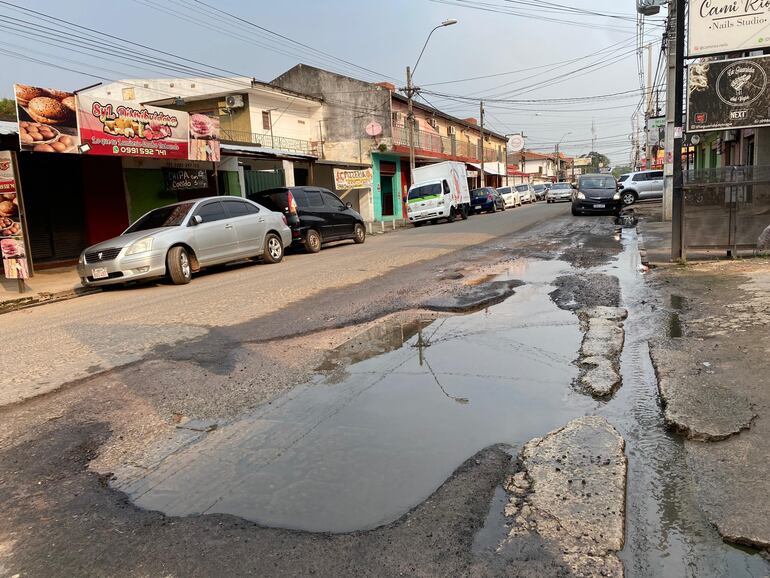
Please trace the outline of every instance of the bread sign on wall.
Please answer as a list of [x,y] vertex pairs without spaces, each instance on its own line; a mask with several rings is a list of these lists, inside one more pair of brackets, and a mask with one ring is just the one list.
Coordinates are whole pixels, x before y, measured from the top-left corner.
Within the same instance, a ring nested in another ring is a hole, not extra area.
[[42,152],[77,153],[77,148],[80,143],[77,127],[77,110],[75,94],[53,89],[17,84],[14,86],[19,124],[20,148],[25,151]]

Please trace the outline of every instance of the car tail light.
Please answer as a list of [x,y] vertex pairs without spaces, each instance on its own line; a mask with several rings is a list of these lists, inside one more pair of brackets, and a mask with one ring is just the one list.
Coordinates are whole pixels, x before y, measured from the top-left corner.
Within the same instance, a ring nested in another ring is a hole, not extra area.
[[297,205],[295,200],[291,192],[288,192],[288,212],[294,215],[297,215]]
[[488,196],[487,194],[487,201],[491,202],[491,201],[495,200],[493,199],[493,195],[489,194]]

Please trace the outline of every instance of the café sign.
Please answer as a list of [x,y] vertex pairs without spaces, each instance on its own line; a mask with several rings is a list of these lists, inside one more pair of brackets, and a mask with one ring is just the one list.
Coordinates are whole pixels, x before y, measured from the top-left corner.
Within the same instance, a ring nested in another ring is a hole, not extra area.
[[689,0],[688,54],[690,58],[708,55],[740,51],[748,51],[770,46],[770,0]]

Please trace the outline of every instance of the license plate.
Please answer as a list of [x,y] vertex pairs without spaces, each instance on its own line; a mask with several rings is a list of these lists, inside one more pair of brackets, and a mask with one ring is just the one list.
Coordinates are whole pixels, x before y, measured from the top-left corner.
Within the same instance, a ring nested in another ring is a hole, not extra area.
[[108,278],[109,275],[106,268],[96,268],[92,269],[92,277],[95,279],[101,279]]
[[474,206],[474,210],[479,210],[483,207],[479,205],[478,206]]
[[593,207],[597,209],[601,209],[605,208],[605,204],[594,204]]

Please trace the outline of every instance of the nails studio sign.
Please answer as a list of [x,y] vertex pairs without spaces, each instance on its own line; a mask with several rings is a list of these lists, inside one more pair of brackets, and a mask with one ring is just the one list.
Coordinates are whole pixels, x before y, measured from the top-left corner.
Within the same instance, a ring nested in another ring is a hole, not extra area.
[[688,56],[693,57],[739,51],[748,51],[770,46],[770,0],[689,0]]

